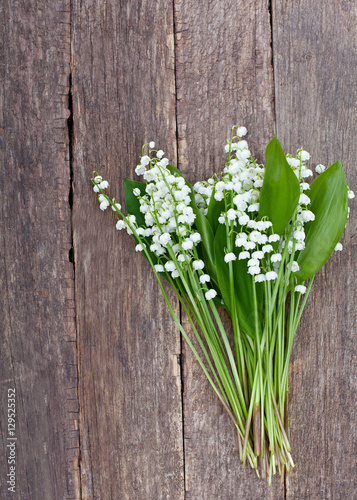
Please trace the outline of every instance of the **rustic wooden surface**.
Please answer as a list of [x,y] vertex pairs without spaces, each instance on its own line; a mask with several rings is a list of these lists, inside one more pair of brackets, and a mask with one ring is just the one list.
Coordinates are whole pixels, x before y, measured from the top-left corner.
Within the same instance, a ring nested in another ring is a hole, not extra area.
[[[242,123],[249,129],[248,139],[252,152],[262,159],[264,148],[274,130],[288,152],[302,145],[313,155],[313,163],[329,164],[340,157],[352,189],[357,191],[356,158],[356,10],[353,1],[315,3],[311,0],[269,2],[165,0],[146,2],[104,0],[100,2],[30,0],[1,4],[0,94],[1,222],[2,244],[0,274],[2,284],[0,373],[2,414],[0,418],[0,497],[24,499],[241,500],[260,498],[283,500],[356,499],[356,263],[356,211],[352,202],[348,227],[343,239],[344,253],[335,255],[318,276],[294,346],[290,387],[291,440],[296,467],[282,486],[276,480],[270,489],[256,479],[253,471],[240,467],[235,432],[177,331],[146,261],[135,253],[132,238],[115,230],[115,213],[100,211],[89,181],[94,168],[110,181],[110,194],[123,201],[122,176],[133,178],[142,143],[153,139],[193,182],[220,171],[225,160],[223,146],[233,124]],[[10,494],[6,489],[7,388],[17,388],[17,494]],[[75,266],[68,260],[73,237]],[[73,104],[73,128],[66,122]],[[168,288],[178,315],[179,308]]]
[[116,231],[113,211],[101,212],[90,182],[92,171],[97,169],[110,183],[110,193],[118,200],[124,200],[122,177],[133,178],[143,142],[154,140],[175,160],[176,154],[173,15],[172,4],[164,0],[140,5],[134,2],[122,5],[115,0],[108,0],[96,5],[75,1],[73,15],[73,64],[74,162],[74,238],[76,269],[76,298],[79,357],[79,383],[81,438],[81,483],[83,499],[184,499],[180,351],[180,337],[147,262],[134,252],[135,243],[128,235]]
[[[274,128],[273,99],[273,77],[271,64],[270,29],[268,2],[261,2],[258,8],[254,3],[239,1],[213,2],[175,1],[177,109],[179,169],[193,182],[209,178],[214,172],[221,173],[226,159],[224,146],[234,124],[243,124],[250,130],[247,139],[252,151],[262,159],[264,147],[272,135]],[[189,348],[184,344],[183,382],[186,498],[192,500],[219,498],[223,500],[249,499],[253,490],[257,498],[284,499],[284,485],[278,483],[269,489],[265,483],[258,481],[255,472],[248,467],[242,468],[239,459],[236,433],[229,418],[216,398]],[[189,324],[185,321],[185,327],[189,331]]]
[[[71,215],[69,203],[70,174],[67,119],[69,115],[68,104],[68,91],[70,64],[70,14],[68,1],[28,1],[24,2],[2,2],[0,10],[1,40],[0,154],[1,226],[1,255],[0,276],[2,287],[0,333],[1,440],[0,481],[2,499],[52,499],[76,498],[77,483],[78,425],[77,370],[75,363],[75,334],[73,264],[68,260],[71,246]],[[8,457],[7,394],[9,388],[16,388],[16,493],[8,492],[7,475],[9,468],[4,457]]]
[[[336,499],[357,498],[357,439],[356,412],[357,390],[356,375],[357,365],[356,252],[356,205],[353,201],[347,228],[342,240],[344,251],[334,255],[326,266],[317,276],[309,302],[297,334],[292,360],[290,390],[291,445],[295,451],[296,469],[288,476],[286,499]],[[340,158],[352,190],[357,184],[356,106],[357,50],[350,41],[357,38],[356,6],[352,1],[319,3],[318,11],[314,1],[288,2],[275,0],[273,12],[274,68],[276,100],[276,119],[277,133],[287,151],[294,151],[303,145],[312,155],[313,164],[321,163],[327,166]]]

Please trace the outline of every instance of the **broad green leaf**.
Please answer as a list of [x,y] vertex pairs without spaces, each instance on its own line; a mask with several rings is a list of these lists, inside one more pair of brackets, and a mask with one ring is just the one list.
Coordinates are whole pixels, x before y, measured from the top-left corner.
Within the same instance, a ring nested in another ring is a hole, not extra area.
[[216,267],[214,259],[214,235],[210,224],[207,219],[197,207],[193,199],[192,208],[196,216],[195,223],[194,223],[197,230],[200,233],[202,241],[202,249],[204,260],[208,273],[215,282],[217,282],[217,276]]
[[231,314],[231,297],[229,275],[229,267],[224,260],[226,244],[226,227],[220,224],[216,232],[214,240],[214,255],[215,263],[217,274],[217,279],[222,298],[229,313]]
[[214,197],[215,190],[213,190],[209,203],[208,207],[207,218],[211,225],[214,235],[216,232],[219,224],[218,219],[221,213],[225,211],[225,203],[224,199],[221,201],[217,201]]
[[140,204],[138,199],[133,193],[133,189],[137,188],[140,190],[142,197],[145,193],[146,183],[124,178],[125,200],[126,209],[128,215],[135,215],[137,222],[139,226],[145,225],[145,220],[144,216],[140,211]]
[[341,237],[346,224],[348,212],[348,196],[346,178],[339,159],[326,170],[311,184],[310,188],[306,193],[311,200],[311,204],[308,208],[315,214],[315,220],[310,222],[305,225],[305,231],[306,235],[305,244],[305,249],[300,252],[297,261],[301,269],[295,274],[298,280],[302,282],[314,275],[327,261]]
[[266,215],[273,225],[274,232],[281,235],[289,222],[297,206],[300,194],[300,188],[298,179],[287,162],[282,148],[277,138],[273,138],[267,146],[265,153],[265,171],[263,184],[260,197],[259,219],[263,219]]
[[[234,284],[234,299],[236,304],[240,326],[244,332],[253,338],[256,338],[255,326],[252,276],[247,271],[247,260],[237,260],[233,262]],[[226,244],[226,227],[220,224],[215,235],[215,258],[219,288],[226,307],[230,315],[232,314],[232,301],[229,276],[229,266],[224,260]],[[260,329],[262,328],[263,306],[263,288],[261,283],[256,283],[257,301],[258,306],[259,324]],[[239,251],[236,249],[235,253],[238,255]]]
[[[233,264],[235,284],[235,294],[239,320],[242,330],[252,338],[256,338],[254,307],[252,276],[248,272],[247,260],[237,260]],[[263,312],[263,287],[262,283],[255,283],[258,310],[259,326],[262,330]]]

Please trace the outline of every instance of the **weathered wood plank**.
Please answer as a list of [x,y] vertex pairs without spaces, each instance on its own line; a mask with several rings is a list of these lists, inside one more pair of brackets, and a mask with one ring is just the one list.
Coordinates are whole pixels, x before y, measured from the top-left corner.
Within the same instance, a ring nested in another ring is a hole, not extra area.
[[[70,12],[69,1],[30,1],[24,2],[2,2],[0,8],[1,43],[0,64],[1,79],[0,92],[0,128],[1,252],[0,279],[2,284],[0,329],[1,335],[0,369],[1,393],[1,439],[0,482],[2,499],[58,499],[79,498],[78,476],[75,471],[78,453],[76,339],[74,316],[74,293],[73,266],[69,261],[69,251],[71,247],[71,218],[68,200],[70,185],[69,142],[67,125],[70,46]],[[9,458],[7,415],[7,393],[13,387],[16,392],[16,461],[15,465],[16,481],[15,494],[8,490],[7,475],[10,469],[5,457]]]
[[[351,213],[347,229],[342,241],[345,247],[343,253],[334,256],[315,280],[312,293],[295,341],[291,368],[290,399],[291,441],[296,468],[287,478],[287,499],[308,498],[314,500],[355,498],[357,489],[356,406],[357,393],[356,378],[356,300],[356,205],[351,202]],[[322,163],[328,166],[340,156],[351,188],[356,188],[357,181],[356,162],[357,153],[356,136],[356,100],[357,58],[354,44],[357,36],[355,3],[350,1],[317,3],[310,0],[288,2],[274,0],[273,25],[277,134],[287,151],[292,152],[302,145],[312,154],[313,164]]]
[[[274,127],[272,75],[268,2],[257,3],[224,1],[198,2],[176,0],[175,5],[176,47],[177,107],[179,167],[191,181],[207,178],[214,172],[221,172],[225,162],[224,145],[232,126],[238,123],[248,127],[251,150],[262,160],[265,145],[272,136]],[[192,500],[230,499],[267,498],[283,499],[284,495],[283,485],[275,484],[270,488],[258,480],[254,472],[247,467],[243,469],[239,460],[235,430],[188,349],[184,348],[184,415],[186,498]]]
[[74,238],[76,269],[77,313],[80,354],[79,370],[80,378],[81,466],[83,499],[182,499],[184,494],[183,479],[181,380],[178,359],[180,352],[179,336],[147,262],[134,251],[135,243],[129,235],[116,233],[114,213],[101,213],[89,179],[94,168],[110,181],[110,193],[118,200],[124,200],[122,177],[136,178],[134,171],[143,142],[155,140],[172,158],[176,157],[173,11],[171,1],[145,2],[121,2],[109,0],[94,4],[75,0],[73,34],[74,176]]

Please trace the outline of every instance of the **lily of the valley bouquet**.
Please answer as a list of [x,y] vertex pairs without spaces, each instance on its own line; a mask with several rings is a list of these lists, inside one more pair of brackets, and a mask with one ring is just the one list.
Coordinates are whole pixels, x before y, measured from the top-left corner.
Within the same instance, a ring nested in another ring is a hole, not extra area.
[[[295,333],[316,273],[326,262],[334,250],[342,250],[340,241],[348,216],[348,199],[355,196],[347,187],[344,171],[339,160],[327,169],[321,164],[314,168],[319,175],[310,185],[307,181],[314,173],[305,165],[311,156],[301,148],[294,157],[285,155],[277,138],[273,138],[266,148],[265,165],[257,164],[243,138],[248,131],[243,127],[233,127],[231,137],[226,146],[228,158],[222,173],[191,185],[152,142],[143,146],[143,156],[135,171],[145,182],[124,179],[126,216],[118,202],[104,194],[109,183],[94,171],[92,180],[102,211],[111,206],[117,215],[117,230],[125,229],[136,241],[135,251],[142,252],[150,264],[175,322],[237,430],[239,453],[243,465],[248,461],[258,474],[270,480],[277,470],[281,476],[294,465],[288,438],[289,422],[287,407],[289,362]],[[191,332],[184,330],[170,303],[161,279],[169,280],[190,322]],[[225,331],[219,312],[220,308],[226,309],[232,320],[233,337]]]

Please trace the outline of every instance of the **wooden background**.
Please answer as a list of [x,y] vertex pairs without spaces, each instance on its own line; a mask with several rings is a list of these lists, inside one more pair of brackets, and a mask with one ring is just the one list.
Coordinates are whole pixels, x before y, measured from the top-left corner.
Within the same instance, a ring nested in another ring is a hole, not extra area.
[[[234,430],[177,331],[146,262],[135,252],[132,238],[114,230],[114,213],[100,213],[89,179],[94,168],[110,181],[110,194],[123,200],[122,176],[132,177],[143,143],[153,139],[193,182],[221,170],[224,160],[223,146],[233,123],[247,126],[250,149],[262,160],[265,146],[275,130],[287,153],[303,145],[318,163],[329,165],[340,156],[351,188],[357,190],[356,91],[357,69],[356,45],[357,33],[355,1],[273,0],[201,0],[15,0],[0,3],[0,146],[1,260],[0,447],[0,499],[227,500],[269,499],[282,500],[357,500],[357,451],[356,226],[356,204],[352,202],[349,224],[343,238],[344,252],[335,254],[317,278],[295,342],[290,375],[291,440],[296,467],[282,485],[276,480],[270,489],[257,480],[253,471],[240,467]],[[16,388],[16,494],[7,491],[7,389]]]

